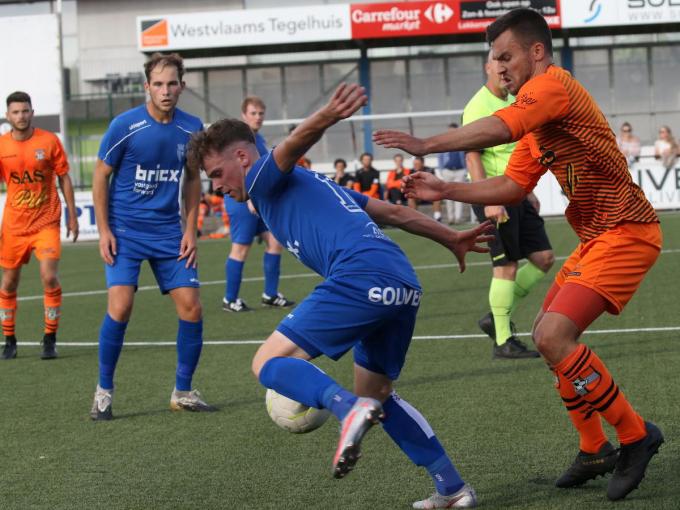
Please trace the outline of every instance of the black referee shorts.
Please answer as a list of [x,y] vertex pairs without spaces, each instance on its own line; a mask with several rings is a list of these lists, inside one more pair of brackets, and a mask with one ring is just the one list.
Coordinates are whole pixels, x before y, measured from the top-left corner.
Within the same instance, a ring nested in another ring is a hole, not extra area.
[[[494,240],[488,243],[493,266],[503,266],[511,262],[515,262],[528,257],[532,253],[552,249],[545,229],[544,222],[529,201],[525,200],[518,205],[505,206],[509,216],[508,221],[497,226],[493,232]],[[473,205],[473,210],[480,223],[486,220],[483,205]]]

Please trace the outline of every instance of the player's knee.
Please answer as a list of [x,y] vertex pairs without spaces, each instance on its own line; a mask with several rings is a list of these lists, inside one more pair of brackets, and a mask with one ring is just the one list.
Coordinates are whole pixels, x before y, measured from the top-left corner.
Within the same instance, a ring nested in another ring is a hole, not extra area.
[[392,381],[391,381],[382,378],[374,380],[368,380],[364,379],[360,380],[355,380],[355,384],[354,391],[357,396],[372,398],[384,403],[392,393],[393,389]]
[[193,322],[199,322],[202,318],[202,306],[200,301],[196,300],[182,305],[179,311],[179,315],[181,319],[186,321]]
[[236,243],[233,243],[231,249],[229,257],[236,260],[243,262],[247,258],[248,252],[249,254],[250,245],[244,245]]
[[538,255],[536,259],[533,263],[542,271],[545,273],[549,271],[554,264],[555,260],[554,254],[552,250],[547,250],[549,251],[542,252]]
[[18,286],[18,278],[3,278],[1,287],[3,292],[10,293],[16,293]]
[[131,315],[132,309],[132,303],[123,303],[116,302],[112,303],[109,303],[107,312],[110,317],[117,322],[128,322]]
[[42,279],[43,287],[46,289],[53,289],[59,287],[59,281],[56,274],[50,274],[48,275],[41,275]]
[[259,381],[262,369],[266,363],[271,357],[264,353],[262,349],[258,349],[251,362],[251,370],[256,379]]
[[533,340],[536,347],[543,357],[550,362],[554,362],[563,358],[562,353],[569,341],[564,332],[560,330],[548,321],[541,321],[535,326],[533,334]]

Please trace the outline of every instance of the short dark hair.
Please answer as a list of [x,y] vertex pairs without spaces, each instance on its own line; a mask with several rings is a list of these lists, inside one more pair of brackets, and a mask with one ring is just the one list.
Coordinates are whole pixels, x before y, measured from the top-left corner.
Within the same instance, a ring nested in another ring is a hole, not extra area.
[[[252,104],[253,105],[261,107],[262,109],[266,109],[266,106],[264,102],[259,96],[249,95],[244,98],[241,105],[241,112],[245,114],[248,106]],[[295,128],[295,125],[291,130]]]
[[177,70],[179,80],[182,81],[185,70],[182,57],[177,53],[164,54],[156,52],[152,54],[149,60],[144,65],[144,71],[147,83],[150,83],[150,74],[158,65],[162,69],[167,66],[174,66]]
[[553,55],[552,38],[550,29],[544,17],[535,10],[526,8],[518,8],[510,11],[498,18],[486,28],[486,34],[487,42],[491,44],[503,33],[509,30],[522,41],[525,47],[537,42],[542,43],[549,55]]
[[424,164],[425,160],[424,162],[424,157],[420,156],[415,156],[414,159],[415,162],[416,160],[422,162]]
[[15,91],[7,96],[6,102],[7,108],[12,103],[29,103],[32,107],[32,102],[30,96],[26,92],[20,91]]
[[345,167],[347,167],[347,163],[345,159],[341,158],[337,158],[334,162],[333,165],[334,167],[337,166],[338,163],[342,163]]
[[203,167],[203,160],[210,152],[220,152],[233,143],[241,141],[255,144],[255,140],[254,135],[251,129],[245,122],[235,119],[223,119],[212,124],[206,130],[195,133],[192,137],[188,145],[187,154],[187,167],[199,170]]
[[372,160],[373,158],[373,154],[369,152],[365,152],[360,155],[359,160],[363,159],[365,156],[369,156]]

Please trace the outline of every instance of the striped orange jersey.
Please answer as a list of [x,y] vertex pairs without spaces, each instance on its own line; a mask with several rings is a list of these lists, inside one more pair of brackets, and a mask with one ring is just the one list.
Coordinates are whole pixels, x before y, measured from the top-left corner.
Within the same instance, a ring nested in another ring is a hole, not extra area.
[[12,138],[11,132],[0,137],[0,169],[2,177],[7,185],[7,197],[4,210],[2,225],[2,232],[17,235],[28,235],[33,234],[47,227],[60,226],[61,205],[57,192],[55,176],[61,176],[69,171],[68,162],[62,145],[57,136],[50,132],[35,128],[32,137],[23,141],[17,141]]
[[504,174],[530,192],[544,173],[549,170],[554,174],[569,201],[565,216],[583,243],[625,221],[648,223],[658,221],[656,214],[643,192],[633,181],[624,156],[618,148],[615,136],[598,106],[584,87],[565,70],[553,65],[545,73],[531,79],[520,89],[513,104],[495,113],[510,129],[513,140],[519,140]]

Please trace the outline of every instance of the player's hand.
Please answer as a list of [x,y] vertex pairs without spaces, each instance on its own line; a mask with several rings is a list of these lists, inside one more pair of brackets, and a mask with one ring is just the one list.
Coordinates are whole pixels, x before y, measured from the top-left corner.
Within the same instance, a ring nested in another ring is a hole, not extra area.
[[424,200],[432,202],[441,200],[445,198],[443,195],[445,183],[428,172],[416,172],[404,177],[403,176],[401,190],[407,198]]
[[403,132],[392,130],[378,130],[373,133],[373,141],[377,144],[386,148],[397,148],[405,151],[415,156],[422,156],[428,153],[427,152],[424,141],[424,140],[413,136]]
[[486,221],[472,229],[461,231],[457,231],[457,235],[454,243],[449,248],[454,254],[458,262],[460,273],[464,272],[466,267],[465,262],[465,256],[467,252],[488,253],[489,249],[486,244],[494,239],[494,236],[489,234],[493,231],[493,226],[490,221]]
[[342,119],[348,118],[363,106],[367,104],[368,99],[365,89],[357,84],[353,84],[342,83],[338,87],[329,101],[323,110],[324,114],[330,116],[336,122]]
[[71,234],[73,237],[71,241],[75,243],[77,241],[79,234],[79,223],[76,217],[72,217],[69,215],[67,227],[67,239]]
[[197,263],[197,242],[195,233],[186,231],[183,236],[181,241],[178,261],[186,259],[185,267],[187,268],[191,267],[196,269]]
[[104,230],[100,228],[99,237],[99,243],[100,255],[106,264],[113,265],[117,251],[117,242],[115,237],[109,229]]
[[493,221],[497,226],[506,222],[509,218],[507,211],[504,206],[486,205],[484,211],[485,217],[489,220]]
[[537,196],[532,192],[526,196],[526,198],[536,211],[536,213],[540,213],[540,202]]

